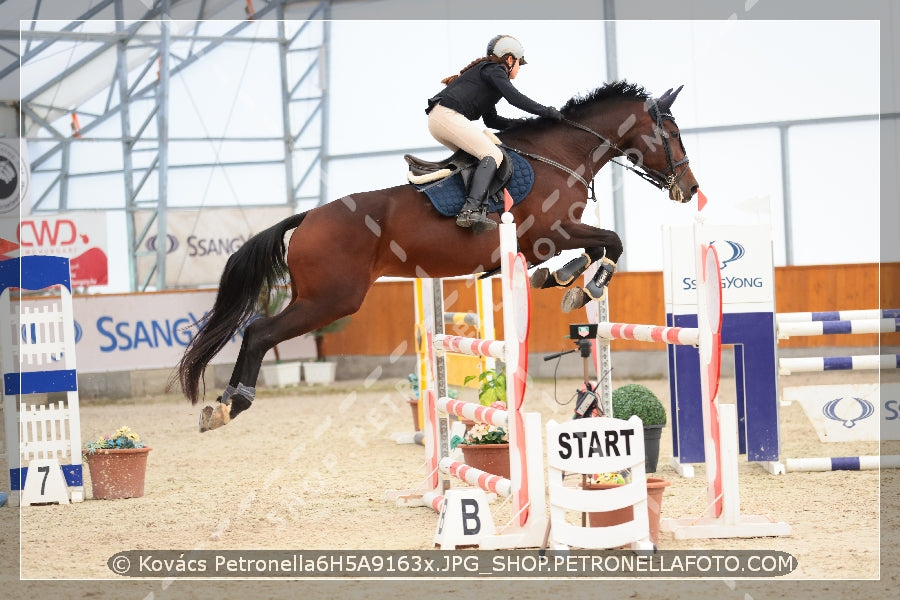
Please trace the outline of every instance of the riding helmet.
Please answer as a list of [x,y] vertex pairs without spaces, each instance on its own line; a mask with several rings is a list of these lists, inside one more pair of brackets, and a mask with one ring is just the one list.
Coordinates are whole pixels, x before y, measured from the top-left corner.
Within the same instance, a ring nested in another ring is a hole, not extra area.
[[494,55],[501,58],[506,54],[510,54],[517,58],[521,65],[527,64],[524,55],[524,49],[522,45],[516,38],[506,35],[498,35],[491,39],[487,47],[486,56]]

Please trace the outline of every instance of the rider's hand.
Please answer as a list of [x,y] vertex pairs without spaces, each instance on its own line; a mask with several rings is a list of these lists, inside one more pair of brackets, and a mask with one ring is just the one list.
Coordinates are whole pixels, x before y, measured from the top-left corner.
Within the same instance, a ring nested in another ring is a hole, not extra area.
[[553,107],[548,107],[544,114],[545,117],[551,119],[555,121],[563,121],[564,117],[560,111]]

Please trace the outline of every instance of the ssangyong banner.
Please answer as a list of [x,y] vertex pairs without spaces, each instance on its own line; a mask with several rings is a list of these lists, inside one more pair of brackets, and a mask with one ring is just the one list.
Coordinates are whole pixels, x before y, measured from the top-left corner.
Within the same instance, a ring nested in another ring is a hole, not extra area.
[[[721,272],[723,312],[774,311],[774,270],[772,254],[771,228],[769,224],[726,225],[718,224],[708,224],[703,227],[704,238],[700,242],[713,245],[719,257]],[[696,305],[697,299],[696,284],[696,254],[699,250],[695,244],[693,226],[671,226],[664,229],[664,248],[667,253],[664,277],[667,312],[684,312],[677,309],[673,311],[670,307],[686,307]]]
[[70,259],[71,284],[76,287],[82,287],[108,284],[108,270],[106,218],[93,213],[72,212],[47,215],[24,215],[20,218],[4,219],[4,224],[0,229],[0,245],[6,258],[37,255],[58,256]]
[[[213,208],[198,210],[168,210],[167,215],[167,240],[166,283],[167,287],[189,287],[216,284],[229,256],[235,252],[253,235],[277,223],[291,214],[290,206],[278,207],[224,208]],[[139,280],[144,280],[156,264],[156,256],[142,256],[138,261]],[[156,252],[156,228],[154,220],[144,241],[143,251]],[[135,214],[135,229],[141,232],[154,215],[149,211],[140,211]]]
[[[76,295],[73,300],[76,336],[77,367],[78,373],[123,371],[174,367],[182,356],[186,347],[197,331],[194,326],[213,305],[216,290],[207,291],[165,292],[107,295]],[[281,359],[311,358],[315,356],[315,345],[312,338],[305,336],[278,345]],[[234,363],[243,340],[240,331],[226,345],[211,364]],[[265,360],[274,359],[274,354],[270,351]]]

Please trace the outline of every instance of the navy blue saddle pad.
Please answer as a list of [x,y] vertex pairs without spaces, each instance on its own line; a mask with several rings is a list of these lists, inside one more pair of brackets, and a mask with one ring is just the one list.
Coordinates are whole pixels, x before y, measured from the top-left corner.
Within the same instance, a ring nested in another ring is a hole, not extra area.
[[[416,185],[417,189],[424,192],[438,211],[445,216],[454,216],[458,214],[465,202],[466,190],[461,175],[457,173],[439,181]],[[531,190],[534,182],[534,173],[530,163],[517,153],[507,149],[507,155],[511,158],[514,170],[512,176],[505,186],[516,204],[520,203]],[[503,212],[502,192],[498,201],[496,197],[489,199],[488,212]]]

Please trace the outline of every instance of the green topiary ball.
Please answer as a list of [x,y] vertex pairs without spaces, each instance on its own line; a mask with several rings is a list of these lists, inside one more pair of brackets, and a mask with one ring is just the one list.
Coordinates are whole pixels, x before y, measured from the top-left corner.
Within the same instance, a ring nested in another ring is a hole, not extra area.
[[663,405],[653,392],[645,386],[638,384],[627,384],[614,390],[612,396],[613,418],[627,420],[633,415],[637,415],[642,421],[644,426],[665,425],[667,421],[665,409]]

